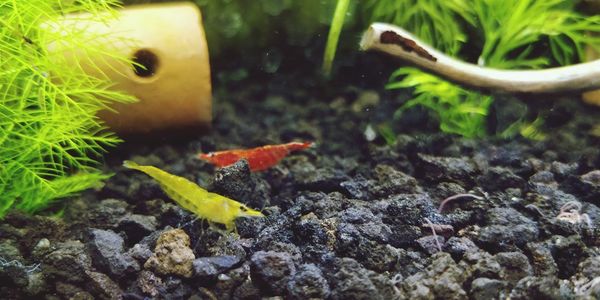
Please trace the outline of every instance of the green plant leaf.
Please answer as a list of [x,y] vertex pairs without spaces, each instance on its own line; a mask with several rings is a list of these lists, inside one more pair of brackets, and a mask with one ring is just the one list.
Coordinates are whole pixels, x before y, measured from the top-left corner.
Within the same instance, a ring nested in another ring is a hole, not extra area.
[[109,57],[127,61],[127,59],[113,54],[101,43],[105,36],[95,36],[73,26],[61,26],[59,32],[47,24],[60,24],[59,20],[66,14],[84,12],[89,13],[81,15],[82,21],[103,22],[115,16],[114,8],[120,5],[118,1],[106,0],[53,1],[39,0],[12,0],[0,2],[0,218],[12,207],[32,214],[45,208],[56,199],[66,197],[97,184],[108,175],[103,175],[94,167],[98,164],[96,160],[106,149],[120,141],[115,135],[107,131],[96,116],[98,110],[105,109],[110,101],[133,102],[134,98],[121,92],[110,90],[110,83],[104,78],[98,78],[85,75],[80,65],[68,62],[61,53],[49,53],[45,47],[52,41],[79,51],[90,57]]
[[329,32],[323,59],[323,69],[324,73],[328,76],[330,75],[333,62],[339,38],[344,21],[346,13],[347,13],[350,0],[337,0],[337,4],[332,21],[330,30]]

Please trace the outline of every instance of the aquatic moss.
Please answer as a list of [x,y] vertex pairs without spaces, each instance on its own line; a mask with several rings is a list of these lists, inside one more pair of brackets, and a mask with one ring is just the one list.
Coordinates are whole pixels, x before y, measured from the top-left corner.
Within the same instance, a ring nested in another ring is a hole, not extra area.
[[98,184],[107,176],[99,172],[96,160],[106,147],[116,144],[119,140],[115,135],[105,130],[103,123],[95,116],[98,111],[106,108],[109,101],[129,102],[134,99],[123,93],[109,90],[108,80],[85,75],[79,65],[68,61],[63,54],[48,51],[47,45],[58,42],[63,50],[76,50],[86,54],[91,58],[99,54],[110,55],[101,44],[102,38],[86,33],[84,29],[61,25],[58,21],[64,14],[84,12],[91,13],[80,17],[85,21],[101,22],[113,16],[112,9],[120,3],[114,0],[49,1],[45,0],[13,0],[0,2],[0,218],[13,208],[29,213],[35,213],[47,207],[56,199],[65,197]]

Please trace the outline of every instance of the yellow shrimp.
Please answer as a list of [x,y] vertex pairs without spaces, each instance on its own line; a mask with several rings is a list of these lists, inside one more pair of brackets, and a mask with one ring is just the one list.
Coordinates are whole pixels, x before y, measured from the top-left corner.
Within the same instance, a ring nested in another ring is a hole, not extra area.
[[217,194],[211,193],[192,182],[184,178],[170,174],[162,170],[152,166],[141,166],[134,162],[130,161],[124,161],[123,165],[127,168],[138,170],[145,173],[157,181],[168,196],[178,203],[181,207],[194,213],[201,218],[217,223],[224,224],[227,230],[231,231],[235,229],[235,219],[239,217],[265,217],[261,212],[254,210],[239,202]]

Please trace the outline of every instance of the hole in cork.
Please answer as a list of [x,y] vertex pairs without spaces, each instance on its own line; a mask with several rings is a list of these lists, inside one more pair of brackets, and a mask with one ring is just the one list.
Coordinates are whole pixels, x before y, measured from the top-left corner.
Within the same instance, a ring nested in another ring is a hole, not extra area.
[[134,72],[137,76],[146,78],[151,77],[156,74],[159,64],[158,58],[155,53],[147,49],[140,49],[134,53],[132,58],[133,64]]

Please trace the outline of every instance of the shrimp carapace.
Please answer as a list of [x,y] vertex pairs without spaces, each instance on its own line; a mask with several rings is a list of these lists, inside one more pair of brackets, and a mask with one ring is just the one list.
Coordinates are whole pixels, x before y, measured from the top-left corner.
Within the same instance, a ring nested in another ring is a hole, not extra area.
[[209,162],[218,167],[226,167],[236,162],[241,159],[245,159],[248,161],[251,171],[259,171],[267,169],[277,164],[291,152],[308,148],[315,144],[312,142],[292,142],[290,143],[275,145],[267,145],[260,147],[248,149],[240,149],[228,150],[206,153],[200,153],[198,157]]
[[124,161],[123,166],[130,169],[134,169],[145,173],[157,181],[167,195],[183,208],[192,212],[202,219],[217,223],[224,224],[228,231],[235,229],[235,219],[239,217],[263,217],[264,215],[259,211],[252,209],[241,203],[221,195],[209,192],[185,178],[174,175],[152,166],[142,166],[130,161]]

